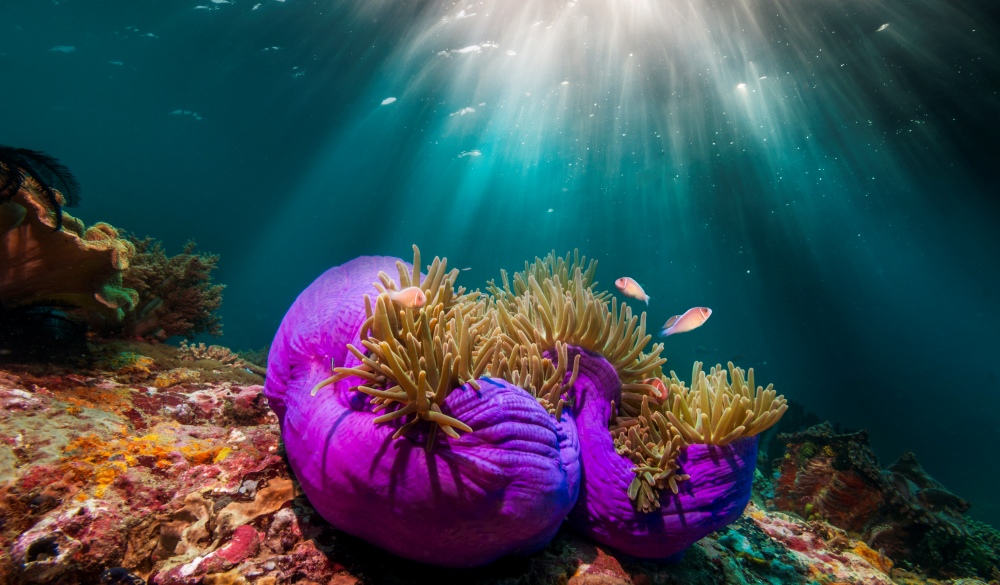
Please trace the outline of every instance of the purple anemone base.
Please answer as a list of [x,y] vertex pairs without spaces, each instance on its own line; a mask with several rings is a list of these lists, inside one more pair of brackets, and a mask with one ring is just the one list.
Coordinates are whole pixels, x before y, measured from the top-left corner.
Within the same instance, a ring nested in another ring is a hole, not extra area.
[[642,558],[663,559],[674,557],[698,540],[738,519],[749,501],[757,453],[757,437],[744,438],[725,446],[694,444],[683,450],[678,457],[679,474],[689,474],[691,479],[679,482],[679,494],[661,489],[661,509],[648,513],[637,512],[627,494],[628,487],[634,477],[632,461],[616,452],[608,426],[612,411],[612,400],[616,405],[620,399],[620,384],[615,368],[602,357],[578,348],[570,348],[569,359],[581,354],[580,373],[576,382],[573,413],[581,440],[583,479],[579,499],[570,516],[573,527],[600,543],[611,546],[627,554]]
[[271,347],[265,393],[279,418],[288,460],[303,490],[316,510],[336,528],[360,537],[394,554],[434,565],[462,567],[484,565],[504,555],[528,553],[545,547],[568,516],[575,528],[599,542],[641,558],[666,558],[683,551],[697,540],[737,519],[749,499],[756,455],[756,438],[744,439],[724,447],[693,445],[679,456],[683,473],[691,474],[678,495],[662,494],[662,509],[648,514],[636,512],[626,494],[633,464],[615,452],[608,426],[613,401],[620,400],[620,382],[614,368],[602,356],[571,346],[570,358],[581,355],[580,374],[568,400],[569,406],[557,421],[527,393],[503,380],[482,378],[478,392],[468,384],[453,391],[440,408],[474,429],[454,440],[438,432],[431,450],[426,449],[428,427],[417,427],[398,439],[390,438],[402,422],[376,424],[368,396],[349,389],[362,381],[352,377],[310,395],[313,386],[332,375],[332,366],[357,366],[358,359],[346,349],[347,343],[360,347],[359,330],[365,318],[363,295],[375,296],[378,271],[396,274],[396,257],[361,257],[327,271],[301,293],[285,316]]
[[331,375],[331,365],[354,367],[359,361],[345,349],[348,342],[360,347],[358,334],[365,317],[363,294],[375,295],[378,270],[396,274],[395,258],[363,257],[327,271],[300,295],[286,315],[272,345],[265,393],[282,424],[282,435],[290,465],[312,505],[332,525],[398,555],[431,564],[460,567],[482,565],[508,554],[531,552],[547,545],[576,501],[580,479],[579,446],[573,420],[566,416],[559,424],[530,395],[502,380],[481,379],[479,392],[467,386],[452,391],[441,410],[467,423],[474,431],[452,440],[438,432],[432,451],[426,451],[427,429],[418,429],[396,440],[390,439],[400,423],[376,424],[368,396],[348,389],[362,381],[350,378],[310,396],[312,386]]

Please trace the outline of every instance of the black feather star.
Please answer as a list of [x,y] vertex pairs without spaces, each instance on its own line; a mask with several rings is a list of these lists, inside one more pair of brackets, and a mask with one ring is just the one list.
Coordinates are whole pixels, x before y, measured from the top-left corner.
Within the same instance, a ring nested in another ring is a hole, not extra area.
[[55,213],[57,232],[62,226],[61,206],[53,189],[58,189],[64,197],[66,206],[76,205],[79,201],[80,185],[69,169],[53,157],[38,151],[0,145],[0,203],[6,202],[14,197],[23,184],[26,178],[30,177],[40,185]]

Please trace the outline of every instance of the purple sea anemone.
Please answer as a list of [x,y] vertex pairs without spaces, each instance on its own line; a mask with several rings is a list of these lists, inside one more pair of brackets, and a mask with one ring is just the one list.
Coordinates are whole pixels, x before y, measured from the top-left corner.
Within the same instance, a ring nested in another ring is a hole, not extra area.
[[[585,534],[629,554],[650,558],[667,558],[738,517],[749,498],[757,441],[749,436],[775,422],[785,407],[772,390],[754,389],[731,364],[732,385],[721,366],[705,376],[698,363],[690,390],[674,376],[662,376],[659,344],[646,354],[645,320],[593,288],[594,261],[584,271],[578,258],[548,256],[514,275],[513,285],[502,272],[502,287],[490,283],[488,295],[454,288],[458,273],[436,257],[423,276],[417,249],[413,266],[387,257],[362,257],[327,271],[300,295],[286,315],[272,344],[265,392],[280,420],[288,459],[309,501],[332,525],[401,556],[436,565],[463,567],[486,564],[506,554],[531,552],[546,545],[567,517]],[[419,286],[427,300],[422,306],[405,307],[393,302],[394,291]]]

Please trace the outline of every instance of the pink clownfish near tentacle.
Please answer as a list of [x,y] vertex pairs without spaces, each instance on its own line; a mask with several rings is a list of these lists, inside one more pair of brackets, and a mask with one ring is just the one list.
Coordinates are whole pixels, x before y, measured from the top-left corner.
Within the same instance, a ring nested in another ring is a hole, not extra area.
[[712,315],[712,309],[705,307],[695,307],[688,310],[681,315],[676,315],[667,320],[661,332],[661,337],[666,337],[678,333],[687,332],[699,327]]
[[392,290],[386,291],[388,298],[393,301],[404,307],[412,309],[423,307],[426,302],[426,298],[425,294],[419,287],[411,286],[398,291]]
[[646,294],[641,286],[633,279],[629,277],[623,277],[616,280],[615,283],[616,287],[624,294],[629,297],[644,301],[648,306],[649,302],[650,296]]

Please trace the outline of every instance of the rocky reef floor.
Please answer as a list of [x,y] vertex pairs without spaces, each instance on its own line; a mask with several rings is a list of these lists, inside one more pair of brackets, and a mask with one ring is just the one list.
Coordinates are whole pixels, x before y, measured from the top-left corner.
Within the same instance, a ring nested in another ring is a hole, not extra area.
[[[982,553],[980,571],[924,571],[919,559],[895,559],[869,545],[862,534],[845,531],[822,520],[771,509],[775,499],[759,493],[738,522],[696,543],[679,563],[639,561],[595,545],[564,527],[546,549],[529,556],[507,558],[484,568],[468,570],[441,569],[397,558],[329,526],[302,495],[284,460],[277,421],[261,392],[263,380],[239,360],[202,359],[163,344],[123,342],[103,347],[92,365],[68,367],[10,364],[0,365],[0,583],[214,585],[245,583],[319,585],[440,583],[615,585],[712,585],[753,583],[839,585],[941,584],[968,585],[998,583],[1000,573]],[[761,493],[777,483],[761,475]]]

